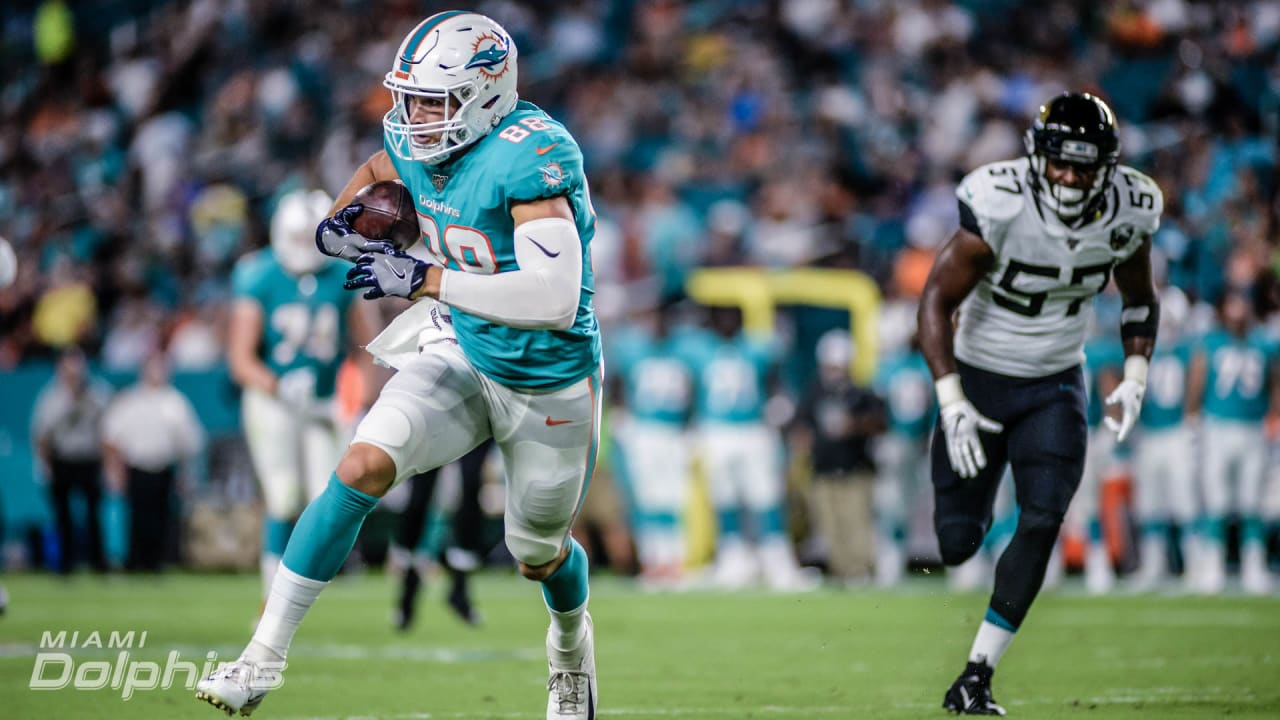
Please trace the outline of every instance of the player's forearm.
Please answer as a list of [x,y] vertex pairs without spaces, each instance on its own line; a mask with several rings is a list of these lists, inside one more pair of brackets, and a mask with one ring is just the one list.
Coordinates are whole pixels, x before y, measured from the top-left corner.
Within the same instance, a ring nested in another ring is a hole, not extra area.
[[926,291],[920,305],[917,318],[919,343],[933,377],[936,380],[950,374],[957,372],[954,350],[954,326],[951,319],[955,309],[947,306],[936,292]]
[[531,329],[569,329],[575,320],[582,290],[583,250],[576,227],[572,221],[559,217],[544,217],[518,224],[513,235],[517,270],[489,275],[448,270],[435,272],[429,267],[423,287],[439,283],[434,293],[429,295],[452,307],[502,325]]
[[576,315],[579,288],[566,286],[544,268],[491,275],[481,275],[449,270],[441,273],[436,297],[449,306],[496,323],[513,327],[531,329],[567,329],[572,326]]
[[237,357],[233,355],[229,361],[229,370],[233,381],[242,388],[252,388],[270,395],[275,394],[278,377],[266,365],[256,358],[249,358]]

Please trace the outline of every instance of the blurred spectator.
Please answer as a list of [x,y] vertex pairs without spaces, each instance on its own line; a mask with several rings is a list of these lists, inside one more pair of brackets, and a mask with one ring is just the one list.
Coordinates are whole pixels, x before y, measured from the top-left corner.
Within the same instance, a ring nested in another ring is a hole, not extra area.
[[59,539],[59,572],[66,575],[74,569],[78,554],[76,525],[72,519],[71,498],[73,491],[83,495],[85,510],[85,548],[88,561],[94,570],[101,572],[107,569],[98,509],[102,493],[102,420],[110,395],[106,388],[89,377],[83,352],[74,347],[65,351],[59,359],[56,377],[40,394],[33,414],[32,435],[38,456],[50,485],[50,499],[54,509]]
[[848,332],[833,329],[824,335],[817,344],[818,376],[806,390],[799,405],[792,439],[800,455],[808,457],[812,473],[810,501],[817,528],[827,551],[829,574],[836,580],[848,583],[869,580],[873,569],[874,549],[872,511],[872,495],[875,467],[870,450],[871,439],[882,432],[886,426],[883,402],[872,391],[853,384],[850,373],[854,350]]
[[125,489],[130,509],[129,551],[127,568],[132,571],[160,571],[165,561],[176,556],[172,523],[175,483],[180,464],[193,459],[203,446],[204,432],[189,400],[170,384],[168,366],[162,353],[154,352],[145,361],[140,381],[115,398],[105,416],[103,430],[107,474],[112,486]]

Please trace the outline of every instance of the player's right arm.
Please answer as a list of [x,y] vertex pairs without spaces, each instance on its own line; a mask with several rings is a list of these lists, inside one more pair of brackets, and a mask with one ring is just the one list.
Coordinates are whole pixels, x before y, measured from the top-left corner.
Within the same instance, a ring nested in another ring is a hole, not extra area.
[[355,170],[351,178],[337,197],[327,216],[332,217],[334,213],[350,204],[351,200],[359,190],[372,183],[385,180],[400,180],[399,176],[393,164],[385,150],[379,150]]
[[1003,426],[979,413],[964,394],[954,355],[954,315],[962,303],[995,264],[995,253],[982,235],[983,229],[965,196],[974,194],[962,183],[960,203],[961,226],[944,245],[935,260],[922,294],[918,315],[919,340],[934,379],[948,455],[952,467],[962,478],[974,477],[987,463],[978,434],[979,430],[999,433]]
[[364,253],[370,251],[370,245],[378,241],[359,235],[351,225],[361,210],[360,206],[351,206],[351,200],[362,188],[374,182],[385,180],[398,180],[399,176],[386,152],[382,149],[358,167],[331,207],[327,215],[317,226],[315,238],[317,249],[324,254],[354,262]]
[[954,315],[960,305],[994,264],[995,256],[982,237],[961,226],[941,248],[927,279],[918,310],[919,341],[933,376],[937,380],[956,373],[956,363],[954,353]]
[[1198,417],[1203,403],[1203,397],[1207,376],[1207,354],[1203,347],[1198,345],[1194,350],[1189,366],[1185,399],[1184,404],[1184,414],[1189,418]]
[[274,396],[277,389],[277,376],[259,357],[257,352],[260,339],[263,335],[264,315],[261,305],[253,299],[239,298],[233,302],[229,323],[227,347],[229,369],[233,381],[242,388],[252,388]]

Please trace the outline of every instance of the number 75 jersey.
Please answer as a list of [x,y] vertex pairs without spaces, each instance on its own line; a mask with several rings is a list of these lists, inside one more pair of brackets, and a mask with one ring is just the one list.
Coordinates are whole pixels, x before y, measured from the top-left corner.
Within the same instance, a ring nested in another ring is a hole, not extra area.
[[1158,228],[1163,202],[1161,190],[1150,178],[1126,166],[1117,166],[1111,185],[1103,190],[1105,202],[1079,228],[1068,228],[1051,210],[1041,207],[1031,188],[1029,159],[1020,159],[983,165],[965,177],[957,187],[962,227],[981,236],[995,254],[995,262],[961,306],[954,353],[959,360],[982,369],[1017,377],[1043,377],[1082,363],[1090,300],[1107,285],[1113,266],[1131,257]]

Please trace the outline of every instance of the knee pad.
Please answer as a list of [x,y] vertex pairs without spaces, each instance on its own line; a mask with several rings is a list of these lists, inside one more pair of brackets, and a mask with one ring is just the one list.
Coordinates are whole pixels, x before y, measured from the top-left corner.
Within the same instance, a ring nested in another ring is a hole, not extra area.
[[555,536],[546,535],[508,523],[505,534],[505,543],[512,556],[519,562],[531,567],[544,565],[556,559],[560,552],[567,530]]
[[959,565],[973,556],[981,546],[985,535],[985,529],[981,524],[971,521],[960,520],[938,525],[936,529],[940,552],[944,564],[948,566]]

